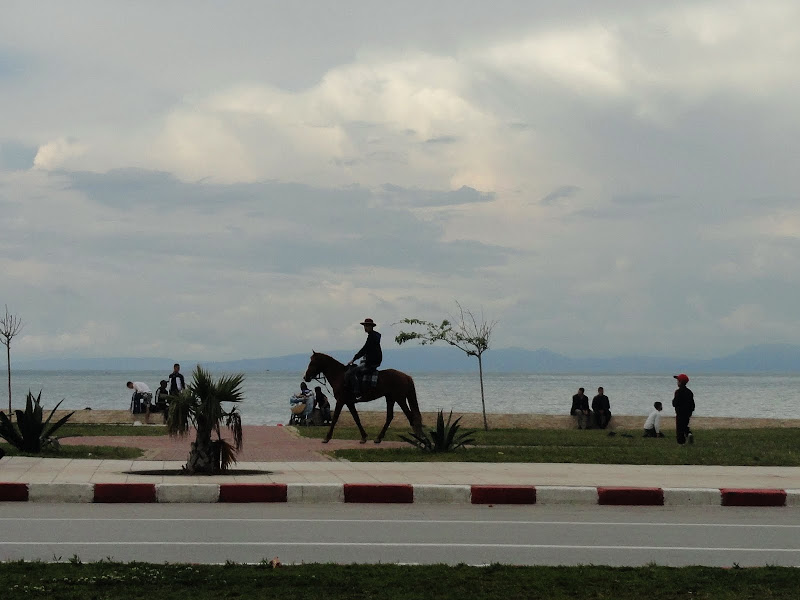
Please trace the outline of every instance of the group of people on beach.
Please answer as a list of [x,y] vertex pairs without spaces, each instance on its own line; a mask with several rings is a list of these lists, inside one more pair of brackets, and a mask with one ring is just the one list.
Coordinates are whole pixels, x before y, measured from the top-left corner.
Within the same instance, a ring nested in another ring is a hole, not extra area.
[[134,414],[145,413],[145,419],[147,423],[151,412],[163,414],[166,422],[169,405],[169,397],[179,395],[186,388],[184,375],[180,371],[180,363],[175,363],[172,371],[165,380],[161,380],[154,395],[147,383],[130,381],[126,382],[126,387],[132,391],[130,410]]
[[[597,395],[592,399],[591,406],[582,386],[577,394],[573,395],[570,413],[575,419],[579,429],[587,429],[593,426],[602,429],[607,427],[611,418],[609,398],[604,394],[604,388],[599,386]],[[694,444],[694,436],[690,428],[689,423],[695,408],[693,392],[687,386],[690,377],[682,373],[674,376],[678,386],[674,394],[672,405],[675,410],[676,422],[676,435],[678,444]],[[644,437],[665,437],[660,428],[661,412],[664,406],[657,400],[644,423]]]
[[331,420],[330,402],[320,386],[316,386],[313,393],[304,381],[300,383],[300,392],[292,395],[290,398],[290,407],[292,415],[289,424],[300,424],[304,425],[319,424],[330,424]]

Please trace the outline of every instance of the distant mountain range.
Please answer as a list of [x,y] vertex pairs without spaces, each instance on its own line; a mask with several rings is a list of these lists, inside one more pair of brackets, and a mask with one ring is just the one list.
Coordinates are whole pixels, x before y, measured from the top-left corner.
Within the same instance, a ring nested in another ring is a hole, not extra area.
[[[623,356],[611,358],[570,358],[545,349],[531,350],[517,348],[491,349],[484,354],[483,360],[485,372],[515,372],[563,374],[572,373],[637,373],[648,374],[685,372],[690,373],[800,373],[800,345],[769,344],[748,347],[730,355],[706,360],[633,356]],[[420,346],[401,349],[385,349],[383,366],[410,372],[469,372],[477,369],[477,360],[450,346]],[[12,367],[21,370],[60,370],[139,371],[160,370],[168,373],[175,359],[169,358],[105,358],[12,360]],[[210,370],[242,372],[281,371],[302,372],[308,366],[309,354],[303,353],[267,358],[244,359],[229,361],[199,361]],[[352,357],[352,350],[326,351],[344,363]],[[184,372],[188,373],[197,361],[180,358]]]

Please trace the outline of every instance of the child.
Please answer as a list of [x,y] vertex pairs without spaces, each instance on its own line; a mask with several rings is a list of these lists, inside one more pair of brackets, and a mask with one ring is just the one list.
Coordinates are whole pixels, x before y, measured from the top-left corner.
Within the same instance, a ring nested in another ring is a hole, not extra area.
[[644,424],[644,437],[664,437],[664,434],[660,430],[660,419],[661,415],[660,413],[663,407],[661,402],[654,402],[654,409],[647,418]]

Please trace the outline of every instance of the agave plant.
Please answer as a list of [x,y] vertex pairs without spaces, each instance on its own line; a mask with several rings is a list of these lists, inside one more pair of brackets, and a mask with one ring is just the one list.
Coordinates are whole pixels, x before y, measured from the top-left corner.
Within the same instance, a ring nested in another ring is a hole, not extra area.
[[54,438],[54,433],[71,418],[74,412],[68,414],[52,424],[49,423],[63,400],[56,405],[47,418],[43,422],[43,410],[40,404],[41,390],[35,398],[29,390],[26,400],[26,411],[15,410],[16,424],[12,422],[4,412],[0,411],[0,437],[22,452],[37,454],[46,448],[59,449],[58,438]]
[[470,444],[474,444],[475,440],[471,437],[475,432],[471,430],[458,431],[462,428],[459,424],[462,417],[458,417],[451,425],[452,411],[450,411],[446,424],[443,417],[443,410],[438,411],[436,430],[432,429],[421,435],[410,433],[410,437],[400,435],[399,438],[424,451],[436,453],[452,451]]
[[[188,460],[184,468],[188,474],[197,473],[213,473],[229,468],[236,460],[236,453],[242,448],[243,440],[241,416],[234,406],[227,410],[222,405],[227,402],[234,403],[242,402],[243,396],[241,386],[244,380],[244,374],[224,376],[215,381],[210,373],[198,365],[193,372],[193,380],[187,388],[171,401],[167,418],[167,427],[170,435],[181,437],[187,435],[192,425],[196,430],[196,438],[192,444]],[[222,438],[221,428],[224,424],[232,433],[232,443]],[[216,433],[216,439],[211,438]]]

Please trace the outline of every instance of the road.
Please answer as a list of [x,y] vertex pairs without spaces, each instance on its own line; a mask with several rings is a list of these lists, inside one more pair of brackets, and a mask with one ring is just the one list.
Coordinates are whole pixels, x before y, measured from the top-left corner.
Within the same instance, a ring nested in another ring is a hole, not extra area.
[[483,506],[455,505],[377,505],[161,504],[145,505],[0,503],[0,560],[66,560],[76,555],[86,562],[107,559],[123,561],[222,563],[228,560],[249,564],[278,556],[285,564],[306,562],[369,563],[384,562],[413,564],[438,563],[549,565],[602,564],[613,566],[655,564],[678,566],[697,564],[716,566],[800,565],[800,508],[651,507]]

